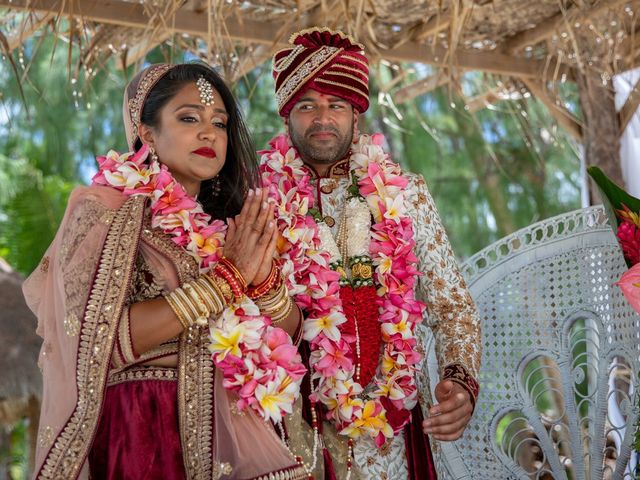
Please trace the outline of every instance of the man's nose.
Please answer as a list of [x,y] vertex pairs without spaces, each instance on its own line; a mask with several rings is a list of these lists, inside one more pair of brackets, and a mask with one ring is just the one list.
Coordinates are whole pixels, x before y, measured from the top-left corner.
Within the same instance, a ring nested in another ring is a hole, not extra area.
[[320,124],[324,124],[328,123],[332,121],[331,111],[329,109],[324,107],[321,107],[317,109],[316,114],[314,118],[314,122]]

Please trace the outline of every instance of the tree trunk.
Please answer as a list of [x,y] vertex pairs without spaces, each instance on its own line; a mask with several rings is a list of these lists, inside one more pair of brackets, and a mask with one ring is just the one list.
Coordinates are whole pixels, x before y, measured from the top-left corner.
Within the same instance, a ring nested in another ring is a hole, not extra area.
[[[618,117],[615,107],[613,86],[611,82],[603,85],[601,77],[593,71],[588,70],[584,72],[577,72],[577,83],[579,88],[581,105],[584,120],[583,137],[586,165],[599,167],[607,176],[620,186],[625,187],[620,164],[620,129]],[[596,202],[597,194],[594,198],[594,187],[591,183],[590,191],[592,204]]]

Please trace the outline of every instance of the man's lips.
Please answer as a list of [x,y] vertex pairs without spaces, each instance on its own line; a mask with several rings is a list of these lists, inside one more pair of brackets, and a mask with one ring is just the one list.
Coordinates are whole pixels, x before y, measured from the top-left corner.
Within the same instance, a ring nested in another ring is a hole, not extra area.
[[216,153],[213,149],[205,147],[203,147],[191,152],[208,158],[216,158]]
[[333,138],[337,136],[334,132],[328,131],[323,131],[321,132],[314,132],[309,135],[310,137],[315,138],[324,139],[329,138]]

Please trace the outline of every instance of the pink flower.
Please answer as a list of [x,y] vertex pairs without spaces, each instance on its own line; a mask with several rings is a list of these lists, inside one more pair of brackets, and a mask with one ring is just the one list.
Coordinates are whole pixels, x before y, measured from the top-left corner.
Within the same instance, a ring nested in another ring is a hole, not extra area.
[[316,356],[321,358],[314,364],[315,369],[327,377],[333,377],[339,369],[346,371],[351,371],[353,367],[352,361],[348,356],[349,348],[345,341],[333,342],[325,337],[318,343],[318,350],[314,351],[311,356],[319,352]]
[[636,312],[640,313],[640,263],[638,263],[625,272],[617,283],[628,302]]
[[618,226],[617,236],[620,242],[623,253],[625,258],[634,265],[640,262],[640,231],[636,225],[628,221],[624,221]]
[[376,133],[372,135],[371,136],[371,143],[378,146],[382,147],[384,145],[386,141],[384,135],[380,133]]

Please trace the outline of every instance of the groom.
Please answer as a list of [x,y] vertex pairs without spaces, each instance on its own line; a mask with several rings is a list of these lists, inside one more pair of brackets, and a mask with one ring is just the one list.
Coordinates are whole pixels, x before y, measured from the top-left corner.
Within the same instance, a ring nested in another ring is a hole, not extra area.
[[[361,45],[342,32],[315,28],[293,34],[289,47],[275,54],[273,69],[278,107],[289,136],[272,141],[272,149],[261,152],[263,177],[280,184],[291,195],[301,193],[309,198],[317,227],[314,243],[333,270],[325,286],[320,278],[323,262],[312,272],[303,261],[292,260],[288,274],[306,293],[294,297],[306,316],[302,352],[306,351],[311,373],[305,397],[304,422],[288,424],[291,448],[310,463],[325,469],[326,478],[350,478],[427,479],[437,478],[428,438],[444,441],[459,439],[471,418],[479,387],[477,381],[481,351],[480,325],[476,309],[458,268],[433,201],[422,177],[401,170],[383,150],[384,138],[359,134],[358,117],[368,109],[368,62]],[[315,248],[301,254],[304,245],[289,230],[292,220],[304,218],[306,203],[286,205],[278,221],[288,257],[314,258]],[[424,354],[429,328],[433,334],[441,374],[431,401]],[[289,160],[290,170],[280,167]],[[307,445],[300,440],[306,435]]]

